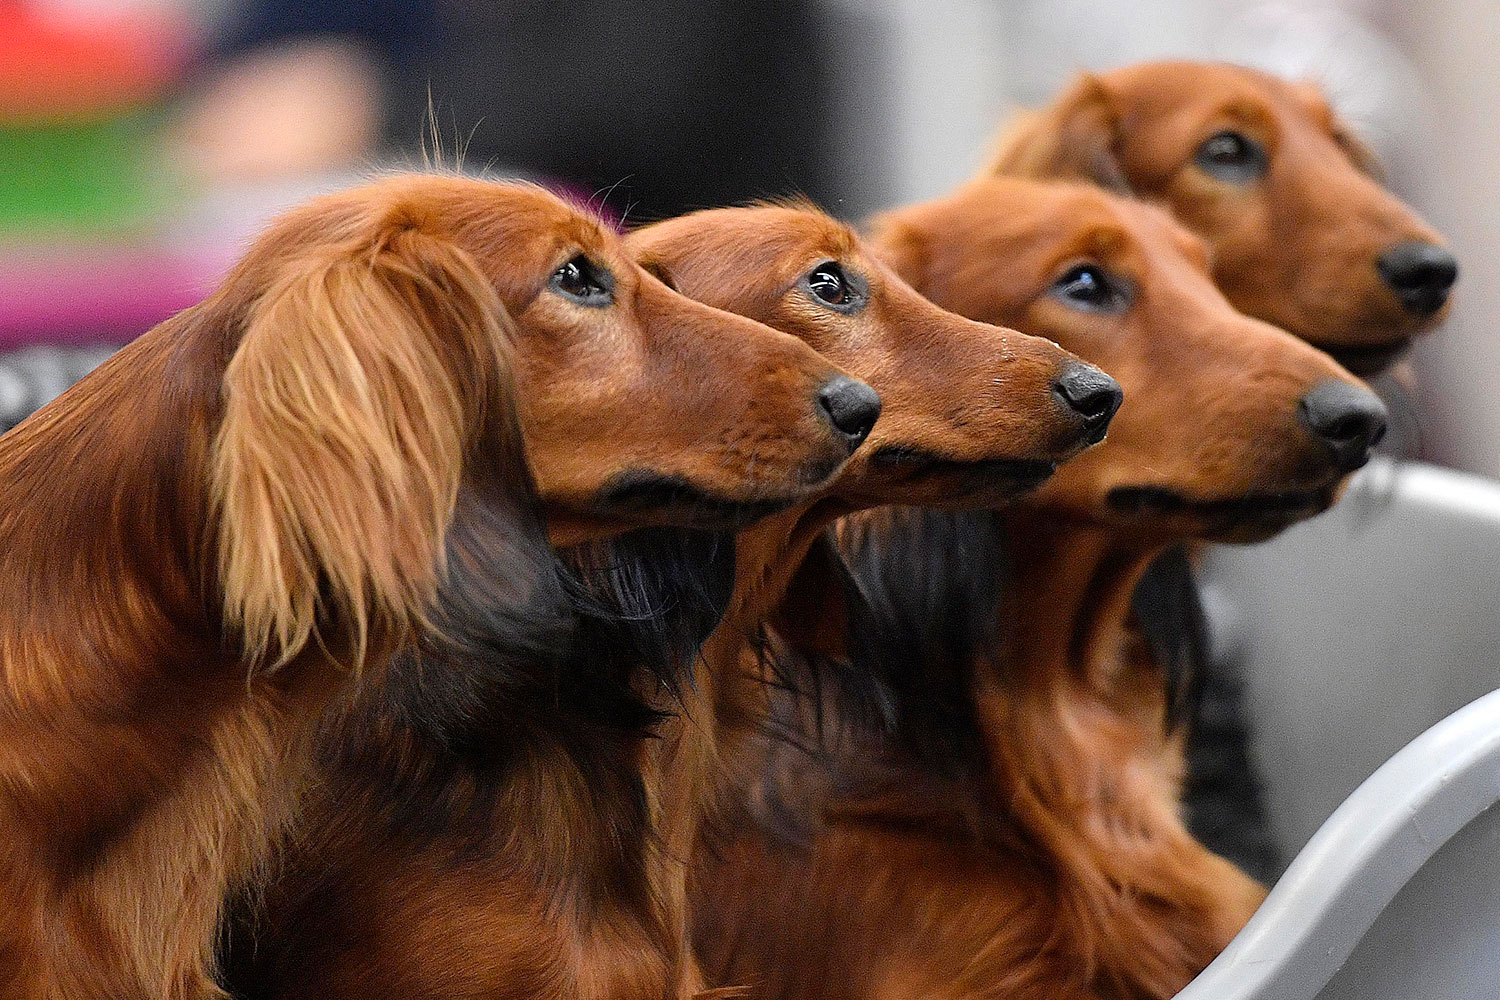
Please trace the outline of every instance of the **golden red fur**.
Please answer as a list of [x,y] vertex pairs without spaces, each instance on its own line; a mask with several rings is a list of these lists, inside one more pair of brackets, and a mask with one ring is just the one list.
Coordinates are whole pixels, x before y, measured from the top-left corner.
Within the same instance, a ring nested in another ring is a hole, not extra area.
[[[857,376],[876,380],[887,405],[868,442],[824,491],[739,532],[728,553],[728,613],[697,656],[701,633],[673,669],[686,671],[678,699],[657,687],[646,664],[632,663],[627,681],[670,716],[651,727],[588,725],[574,743],[541,740],[534,731],[572,710],[569,698],[524,702],[505,715],[475,701],[474,714],[488,724],[449,775],[406,751],[385,774],[356,753],[325,756],[322,790],[308,806],[310,837],[290,854],[233,982],[249,996],[357,997],[374,991],[412,997],[660,997],[691,994],[702,986],[684,931],[684,858],[731,758],[720,738],[720,693],[736,689],[734,657],[761,608],[773,604],[802,551],[834,514],[873,495],[936,498],[944,490],[999,498],[1029,486],[1083,446],[1090,424],[1053,396],[1053,382],[1075,361],[1051,344],[963,319],[931,306],[870,255],[848,229],[807,208],[767,207],[702,213],[644,229],[627,240],[631,255],[689,296],[789,331]],[[840,308],[814,295],[810,276],[831,261],[848,280],[851,299]],[[759,392],[704,368],[697,378],[715,395]],[[414,798],[412,787],[446,788],[440,797]],[[589,655],[609,658],[602,642]]]
[[[437,177],[398,177],[317,201],[278,220],[209,299],[146,334],[0,442],[0,554],[9,582],[0,604],[0,993],[9,998],[196,998],[218,996],[212,953],[225,895],[251,879],[296,806],[317,720],[332,699],[428,631],[446,580],[484,554],[499,601],[545,613],[560,599],[521,435],[564,538],[640,523],[633,507],[609,505],[613,486],[646,470],[735,506],[782,505],[800,498],[843,463],[850,446],[826,426],[814,397],[836,370],[796,339],[684,299],[633,266],[604,226],[539,190]],[[588,310],[544,294],[558,267],[581,252],[614,272],[623,309]],[[709,366],[757,386],[754,402],[705,391],[682,375]]]
[[1066,465],[1036,493],[1004,512],[956,514],[892,507],[843,519],[835,530],[845,584],[822,561],[805,564],[775,620],[774,657],[840,657],[881,680],[873,707],[825,678],[820,701],[779,698],[756,753],[757,782],[741,791],[742,823],[697,851],[691,898],[694,938],[709,983],[753,984],[765,998],[992,997],[1010,1000],[1166,1000],[1216,954],[1260,902],[1261,887],[1194,841],[1178,816],[1181,752],[1160,672],[1131,612],[1131,598],[1144,571],[1169,543],[1195,537],[1259,539],[1327,505],[1350,464],[1298,424],[1300,402],[1316,384],[1359,385],[1326,356],[1279,330],[1235,312],[1211,283],[1203,244],[1156,209],[1083,186],[985,179],[942,199],[877,219],[872,243],[916,289],[961,314],[1042,334],[1117,375],[1127,399],[1105,443]]
[[[745,315],[797,336],[881,391],[886,408],[870,439],[819,501],[768,518],[738,535],[734,593],[723,621],[705,643],[690,709],[668,725],[657,768],[675,775],[675,796],[664,805],[663,836],[674,855],[690,857],[705,826],[720,816],[725,797],[744,784],[745,747],[764,715],[764,678],[741,669],[741,655],[784,593],[791,576],[827,525],[844,512],[890,501],[963,507],[1006,501],[1030,489],[1102,432],[1119,401],[1114,382],[1102,422],[1087,419],[1057,396],[1057,384],[1077,362],[1046,341],[969,320],[933,306],[875,256],[851,230],[804,204],[702,211],[644,228],[628,238],[636,257],[692,298]],[[811,280],[825,261],[837,263],[862,301],[853,311],[827,307],[810,292]]]
[[[990,171],[996,175],[1085,180],[1160,203],[1209,244],[1214,280],[1237,309],[1277,325],[1329,351],[1360,374],[1374,374],[1396,358],[1413,335],[1442,321],[1448,285],[1427,300],[1405,305],[1379,270],[1379,257],[1403,243],[1441,245],[1441,237],[1382,186],[1376,159],[1337,115],[1317,87],[1226,64],[1160,61],[1082,76],[1048,106],[1027,116],[1002,137]],[[1215,135],[1235,136],[1218,154],[1227,169],[1211,172],[1202,161]]]

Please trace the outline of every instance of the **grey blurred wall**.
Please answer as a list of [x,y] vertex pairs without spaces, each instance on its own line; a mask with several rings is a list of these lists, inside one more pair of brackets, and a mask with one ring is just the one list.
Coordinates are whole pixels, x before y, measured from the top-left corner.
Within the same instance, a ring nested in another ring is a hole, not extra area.
[[1431,455],[1444,463],[1500,478],[1500,339],[1495,318],[1500,312],[1500,115],[1500,76],[1497,72],[1496,46],[1500,39],[1500,5],[1490,0],[1444,0],[1430,4],[1388,2],[1379,5],[1426,86],[1431,117],[1425,139],[1430,145],[1423,160],[1431,172],[1409,178],[1414,198],[1453,241],[1463,267],[1452,318],[1445,328],[1418,349]]

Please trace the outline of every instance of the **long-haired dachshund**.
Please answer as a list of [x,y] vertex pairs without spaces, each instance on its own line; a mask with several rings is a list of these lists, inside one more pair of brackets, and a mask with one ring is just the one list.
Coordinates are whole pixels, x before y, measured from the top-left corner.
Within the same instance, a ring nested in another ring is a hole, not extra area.
[[[223,899],[250,879],[295,810],[317,718],[358,680],[377,684],[397,653],[408,705],[448,723],[462,718],[469,685],[528,680],[514,665],[532,650],[566,644],[581,598],[558,569],[533,487],[570,541],[588,541],[579,525],[651,523],[663,497],[676,519],[719,526],[795,502],[841,467],[874,413],[832,414],[827,401],[857,385],[796,339],[685,299],[633,266],[605,227],[536,188],[407,175],[319,200],[278,220],[208,300],[152,330],[0,442],[0,543],[8,584],[0,615],[0,993],[9,998],[192,998],[217,996],[212,959]],[[710,368],[744,390],[708,389],[696,375]]]
[[747,747],[765,716],[768,685],[779,679],[742,667],[746,651],[756,645],[766,616],[777,607],[795,570],[832,520],[843,513],[885,503],[921,503],[962,509],[1006,503],[1049,478],[1058,464],[1102,438],[1122,398],[1115,380],[1043,340],[970,320],[934,306],[885,265],[852,230],[805,203],[706,210],[643,228],[627,240],[637,259],[689,296],[790,332],[877,388],[886,404],[881,421],[866,444],[817,502],[773,516],[740,533],[733,598],[723,621],[703,647],[703,677],[694,687],[698,709],[675,721],[662,745],[662,767],[673,771],[676,794],[663,820],[668,845],[681,857],[690,857],[746,783]]
[[1041,490],[1004,513],[959,514],[891,507],[840,521],[833,573],[802,568],[775,623],[772,656],[841,656],[832,677],[875,677],[874,689],[826,683],[819,699],[779,698],[757,756],[763,772],[732,835],[697,854],[691,897],[695,942],[710,983],[754,983],[767,998],[973,997],[1108,1000],[1170,997],[1217,953],[1261,901],[1261,887],[1193,840],[1179,819],[1180,740],[1158,658],[1132,612],[1136,584],[1166,546],[1188,538],[1261,539],[1329,505],[1346,473],[1362,464],[1383,420],[1380,402],[1326,356],[1284,332],[1235,312],[1211,283],[1204,245],[1157,209],[1083,186],[985,179],[943,200],[898,211],[877,221],[874,242],[899,273],[935,302],[970,317],[1038,332],[1117,374],[1128,399],[1104,444],[1063,467]]
[[[1003,135],[991,171],[1000,175],[1083,179],[1160,203],[1208,242],[1215,280],[1234,306],[1326,349],[1357,375],[1374,375],[1392,364],[1415,334],[1441,322],[1458,266],[1437,235],[1382,186],[1379,164],[1313,84],[1288,82],[1257,71],[1223,64],[1164,61],[1079,78],[1056,100]],[[1240,681],[1209,659],[1194,635],[1203,629],[1191,561],[1174,549],[1144,577],[1140,600],[1145,621],[1193,667],[1187,805],[1192,828],[1210,843],[1265,876],[1277,870],[1277,857],[1250,757]]]
[[[408,997],[649,998],[689,994],[701,986],[684,928],[686,850],[724,762],[716,717],[724,661],[716,649],[740,643],[752,606],[777,599],[784,576],[835,512],[883,480],[921,498],[965,490],[1003,497],[1029,487],[1101,433],[1119,400],[1114,382],[1047,342],[972,322],[936,309],[875,261],[846,228],[809,209],[763,208],[706,213],[648,228],[629,238],[630,251],[646,268],[691,295],[779,326],[857,372],[879,373],[885,409],[864,447],[818,497],[771,515],[717,550],[730,611],[694,661],[700,630],[674,649],[643,642],[613,615],[573,655],[601,661],[617,687],[638,690],[644,706],[669,716],[580,714],[573,742],[539,741],[532,733],[564,711],[590,707],[608,691],[564,688],[561,702],[545,688],[522,700],[496,689],[475,700],[458,742],[442,729],[419,748],[405,735],[392,753],[351,755],[343,726],[304,825],[312,833],[286,857],[283,874],[270,888],[257,925],[235,945],[232,984],[249,997],[361,997],[374,992]],[[360,716],[354,730],[384,731],[406,710],[404,695]],[[756,396],[706,368],[695,377],[710,395]],[[681,585],[658,599],[674,614],[700,601]],[[638,573],[661,575],[659,546]],[[670,686],[653,657],[677,668]],[[834,401],[835,420],[849,401]]]
[[1160,61],[1079,77],[1061,96],[1002,136],[991,170],[999,175],[1086,180],[1161,203],[1210,245],[1213,277],[1233,305],[1326,349],[1357,375],[1380,372],[1405,349],[1413,335],[1440,323],[1458,269],[1454,258],[1431,228],[1382,186],[1378,162],[1312,83],[1292,83],[1255,70],[1224,64]]

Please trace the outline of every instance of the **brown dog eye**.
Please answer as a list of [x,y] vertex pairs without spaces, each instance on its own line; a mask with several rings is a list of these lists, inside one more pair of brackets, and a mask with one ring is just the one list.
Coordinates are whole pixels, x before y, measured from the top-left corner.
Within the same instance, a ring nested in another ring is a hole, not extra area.
[[1194,161],[1198,167],[1215,178],[1233,183],[1244,184],[1259,178],[1265,173],[1268,163],[1266,152],[1260,144],[1239,132],[1227,130],[1215,134],[1202,143],[1195,154]]
[[805,276],[804,282],[810,293],[821,302],[841,312],[854,312],[863,304],[865,296],[862,286],[842,269],[835,261],[827,261],[818,265]]
[[1124,312],[1130,305],[1130,297],[1125,288],[1108,275],[1102,268],[1092,264],[1081,264],[1068,269],[1052,286],[1050,294],[1063,303],[1079,310],[1110,315],[1117,315]]
[[582,305],[593,307],[602,307],[611,303],[613,283],[607,272],[595,267],[585,256],[580,254],[559,267],[552,277],[549,286],[565,297]]
[[833,305],[844,305],[848,299],[848,287],[842,270],[835,263],[822,264],[808,275],[808,284],[814,295],[826,303]]

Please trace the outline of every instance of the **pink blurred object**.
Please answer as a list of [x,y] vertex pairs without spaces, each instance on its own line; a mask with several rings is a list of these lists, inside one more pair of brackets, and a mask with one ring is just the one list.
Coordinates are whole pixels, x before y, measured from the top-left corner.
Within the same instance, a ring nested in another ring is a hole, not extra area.
[[187,254],[146,248],[89,246],[64,248],[26,248],[21,255],[5,250],[0,268],[0,350],[39,343],[74,344],[109,342],[123,343],[200,299],[211,289],[222,269],[218,265]]

